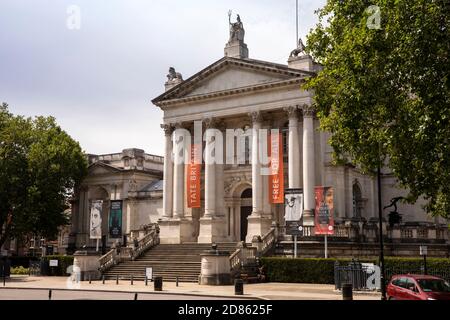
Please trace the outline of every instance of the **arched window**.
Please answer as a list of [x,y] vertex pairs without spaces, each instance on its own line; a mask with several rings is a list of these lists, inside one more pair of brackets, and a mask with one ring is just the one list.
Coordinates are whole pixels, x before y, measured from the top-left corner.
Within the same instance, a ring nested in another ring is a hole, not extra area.
[[356,183],[354,183],[352,191],[353,193],[353,217],[358,218],[362,217],[361,216],[362,202],[362,194],[361,189],[357,181]]

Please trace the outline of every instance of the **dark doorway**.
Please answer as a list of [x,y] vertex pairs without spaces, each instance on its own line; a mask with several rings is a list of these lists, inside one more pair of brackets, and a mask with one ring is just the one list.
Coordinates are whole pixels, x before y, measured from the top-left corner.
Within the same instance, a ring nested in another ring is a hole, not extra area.
[[246,207],[241,207],[241,222],[240,220],[241,231],[240,240],[245,242],[248,229],[248,217],[251,215],[252,211],[252,207],[250,207],[244,206]]
[[246,239],[248,228],[248,217],[251,215],[252,211],[252,206],[248,206],[248,203],[251,202],[252,196],[252,189],[251,188],[244,190],[243,193],[242,192],[241,197],[243,204],[241,207],[240,220],[240,241],[246,241]]

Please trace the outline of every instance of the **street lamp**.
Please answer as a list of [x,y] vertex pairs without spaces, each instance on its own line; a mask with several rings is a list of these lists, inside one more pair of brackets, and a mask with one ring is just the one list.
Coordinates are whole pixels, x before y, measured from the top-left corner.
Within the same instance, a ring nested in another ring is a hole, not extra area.
[[381,163],[378,164],[377,173],[378,194],[379,228],[379,233],[380,251],[379,255],[381,271],[380,281],[381,287],[382,300],[386,300],[385,274],[384,254],[383,231],[383,221],[382,210],[381,187]]

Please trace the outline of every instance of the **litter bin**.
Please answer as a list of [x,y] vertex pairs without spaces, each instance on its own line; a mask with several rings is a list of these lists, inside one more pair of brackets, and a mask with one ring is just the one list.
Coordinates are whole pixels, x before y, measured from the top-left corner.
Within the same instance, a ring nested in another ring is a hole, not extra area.
[[154,277],[153,282],[154,280],[154,291],[162,291],[163,285],[163,278],[161,277]]
[[243,280],[239,279],[236,279],[235,282],[235,295],[243,295],[244,293],[244,284]]
[[353,285],[350,283],[346,283],[342,285],[342,292],[343,300],[353,300]]

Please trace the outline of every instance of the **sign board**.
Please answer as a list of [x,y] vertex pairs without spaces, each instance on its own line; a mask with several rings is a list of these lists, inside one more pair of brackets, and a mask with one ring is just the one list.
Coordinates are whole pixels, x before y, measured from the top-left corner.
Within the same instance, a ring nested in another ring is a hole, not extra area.
[[303,236],[303,229],[302,222],[300,221],[286,221],[286,234],[288,235],[299,236]]
[[144,270],[146,270],[145,275],[146,273],[146,278],[150,280],[154,279],[153,278],[153,269],[152,267],[148,267]]
[[285,220],[286,222],[290,221],[294,221],[298,223],[301,219],[303,214],[303,190],[299,188],[294,189],[285,189]]
[[50,260],[49,262],[49,266],[52,267],[58,267],[58,260]]
[[97,201],[92,201],[90,211],[90,239],[101,239],[102,235],[102,229],[101,231],[102,221],[103,202],[104,201],[101,200]]
[[334,235],[334,189],[331,187],[315,187],[315,231],[314,229],[316,235]]
[[111,239],[118,239],[122,238],[122,210],[123,202],[120,200],[111,201],[110,215],[109,220],[109,235]]
[[426,256],[427,254],[427,246],[422,245],[421,247],[420,245],[420,255],[422,256]]

